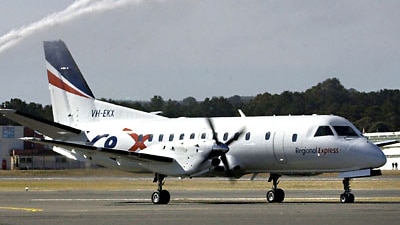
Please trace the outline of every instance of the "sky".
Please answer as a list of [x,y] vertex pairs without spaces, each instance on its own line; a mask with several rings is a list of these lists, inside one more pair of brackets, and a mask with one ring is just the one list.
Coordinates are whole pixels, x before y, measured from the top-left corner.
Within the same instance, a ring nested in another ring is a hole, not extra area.
[[207,97],[219,96],[228,97],[235,95],[252,96],[266,92],[278,94],[284,91],[304,91],[329,78],[338,78],[345,87],[364,92],[377,91],[384,89],[399,89],[400,83],[400,1],[350,0],[321,1],[303,0],[252,0],[244,1],[222,0],[141,0],[34,0],[2,1],[0,12],[0,102],[8,101],[12,98],[19,98],[25,101],[43,104],[50,104],[43,48],[43,41],[61,39],[66,43],[96,97],[120,100],[146,101],[159,94],[163,99],[181,100],[190,96],[202,101]]

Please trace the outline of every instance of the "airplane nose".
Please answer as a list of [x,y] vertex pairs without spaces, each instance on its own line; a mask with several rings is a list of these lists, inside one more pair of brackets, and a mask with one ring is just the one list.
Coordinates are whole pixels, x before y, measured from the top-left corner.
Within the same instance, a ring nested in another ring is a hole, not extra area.
[[374,168],[378,168],[382,166],[386,163],[386,157],[380,148],[374,144],[365,139],[359,139],[354,141],[353,144],[350,148],[354,158],[352,159],[353,163],[357,164],[359,169]]
[[364,161],[366,165],[371,168],[378,168],[382,166],[386,163],[387,160],[385,155],[381,149],[377,146],[374,144],[367,141],[365,144],[365,146],[363,149],[364,154],[363,155]]

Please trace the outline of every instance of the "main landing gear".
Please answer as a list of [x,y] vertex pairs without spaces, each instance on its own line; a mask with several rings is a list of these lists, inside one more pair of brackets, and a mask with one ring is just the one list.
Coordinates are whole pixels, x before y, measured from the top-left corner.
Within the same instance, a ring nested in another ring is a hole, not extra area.
[[162,187],[164,185],[165,181],[166,175],[156,173],[153,182],[158,182],[158,187],[157,191],[153,193],[151,199],[154,205],[155,204],[168,204],[170,200],[170,194],[167,190],[163,190]]
[[267,192],[266,197],[267,201],[271,203],[274,202],[280,203],[284,201],[285,195],[284,191],[281,189],[277,188],[278,182],[279,184],[278,180],[281,175],[275,174],[270,174],[270,176],[268,180],[268,182],[273,182],[273,186],[272,189]]
[[343,203],[354,203],[355,198],[353,194],[351,193],[350,184],[350,178],[344,178],[342,184],[343,182],[344,190],[344,194],[343,192],[340,196],[340,202]]
[[[270,174],[270,176],[268,180],[268,182],[273,182],[273,184],[272,189],[267,192],[266,197],[267,201],[271,203],[282,203],[285,197],[285,194],[283,190],[277,187],[279,183],[278,179],[282,176],[278,174]],[[344,191],[345,192],[340,195],[340,202],[343,203],[354,203],[355,198],[353,194],[351,193],[350,182],[350,178],[344,178],[342,182],[343,183]]]

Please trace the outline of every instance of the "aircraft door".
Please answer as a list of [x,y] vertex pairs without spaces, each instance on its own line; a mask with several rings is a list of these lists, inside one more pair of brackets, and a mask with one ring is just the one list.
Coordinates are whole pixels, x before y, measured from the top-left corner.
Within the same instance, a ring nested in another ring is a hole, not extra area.
[[284,150],[285,136],[285,133],[282,131],[278,131],[274,133],[273,140],[273,148],[274,156],[277,162],[281,164],[286,164],[287,161]]

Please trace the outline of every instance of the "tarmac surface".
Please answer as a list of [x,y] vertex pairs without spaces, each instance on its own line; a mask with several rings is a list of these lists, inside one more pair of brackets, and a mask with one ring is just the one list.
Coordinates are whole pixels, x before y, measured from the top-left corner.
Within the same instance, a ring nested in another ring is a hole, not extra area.
[[4,191],[0,191],[0,225],[19,225],[23,224],[36,225],[50,224],[54,225],[75,224],[95,225],[104,224],[144,224],[148,225],[157,224],[191,225],[218,224],[240,225],[247,224],[383,224],[397,224],[400,219],[400,190],[352,190],[356,197],[355,203],[349,204],[338,203],[341,190],[316,191],[312,190],[287,190],[285,201],[281,203],[267,203],[265,199],[265,191],[238,190],[220,191],[171,191],[171,202],[167,205],[152,205],[150,198],[152,191],[146,190],[118,191]]

